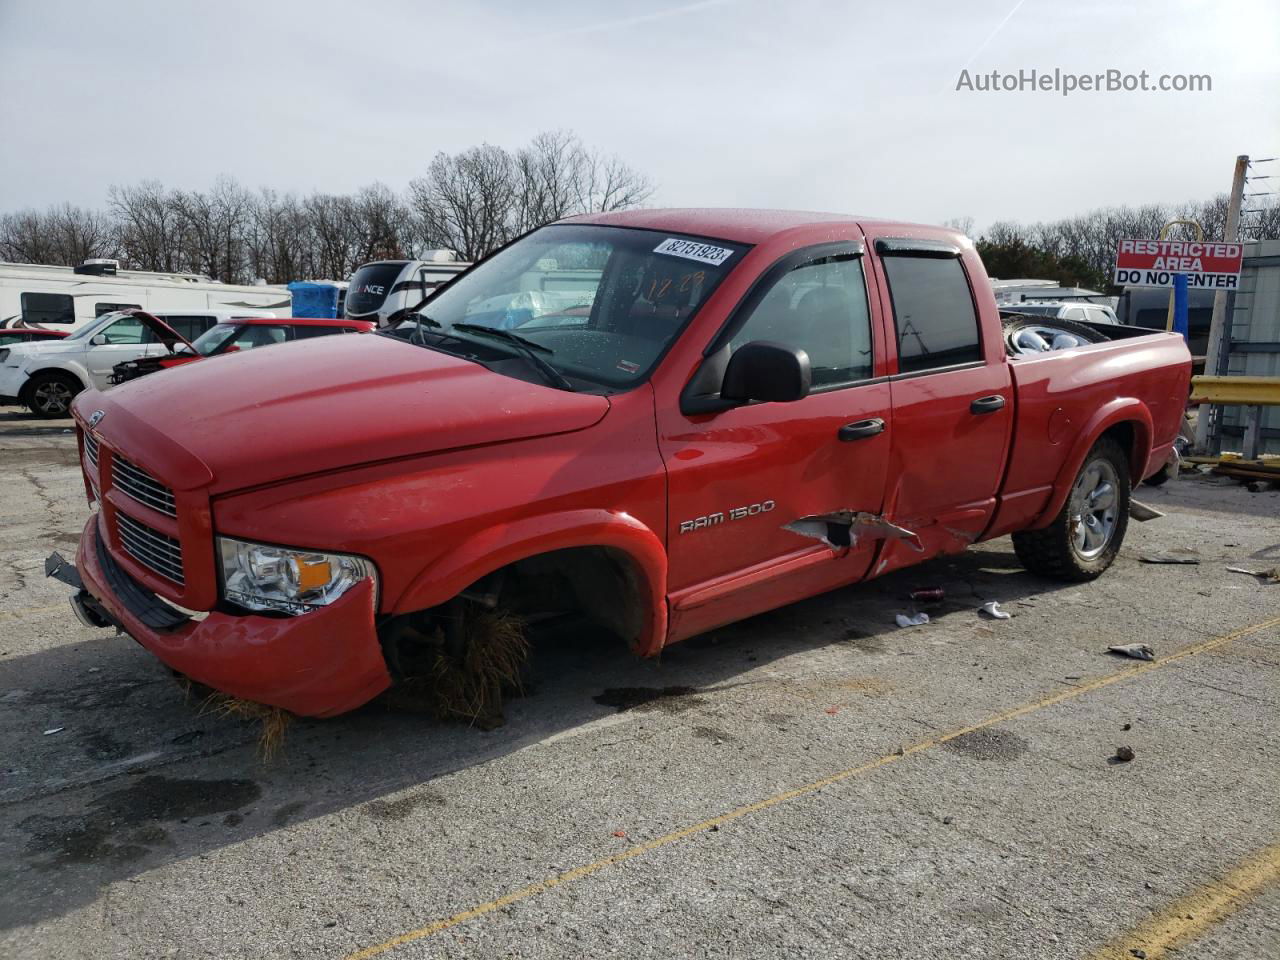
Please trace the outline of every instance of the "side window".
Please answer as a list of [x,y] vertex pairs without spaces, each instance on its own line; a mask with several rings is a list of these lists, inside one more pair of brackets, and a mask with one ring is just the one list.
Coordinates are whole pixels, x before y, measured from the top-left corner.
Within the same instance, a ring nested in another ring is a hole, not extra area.
[[978,322],[970,289],[960,259],[910,256],[885,256],[882,262],[888,279],[898,339],[899,372],[907,373],[981,360]]
[[754,308],[744,324],[732,338],[731,348],[735,350],[748,342],[766,340],[805,350],[811,361],[812,382],[815,387],[849,383],[871,377],[873,366],[871,329],[861,257],[847,256],[830,258],[802,265],[783,275]]
[[97,335],[105,337],[107,344],[116,345],[124,344],[137,345],[154,342],[153,336],[140,320],[135,317],[125,317],[111,324]]
[[210,328],[213,322],[212,318],[196,316],[177,316],[167,315],[160,318],[188,341],[193,341]]
[[75,323],[74,301],[71,295],[42,293],[22,293],[20,298],[23,323],[28,324]]
[[1081,307],[1069,307],[1064,313],[1064,318],[1069,320],[1082,321],[1086,319],[1085,310]]
[[128,309],[141,309],[141,305],[134,303],[97,302],[95,305],[95,318],[111,312],[122,311]]

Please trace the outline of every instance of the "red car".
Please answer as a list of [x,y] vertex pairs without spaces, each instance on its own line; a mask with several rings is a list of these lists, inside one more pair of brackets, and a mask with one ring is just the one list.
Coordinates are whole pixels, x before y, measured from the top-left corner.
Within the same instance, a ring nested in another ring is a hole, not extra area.
[[1125,536],[1131,486],[1164,464],[1181,424],[1192,360],[1180,335],[1111,326],[1070,349],[1011,355],[982,262],[968,238],[948,229],[840,216],[770,211],[649,210],[578,217],[535,230],[459,276],[407,319],[374,336],[325,338],[276,355],[258,351],[111,394],[88,390],[75,400],[87,497],[99,506],[86,523],[75,567],[53,555],[48,569],[80,589],[73,604],[86,622],[120,626],[172,668],[225,693],[320,717],[349,711],[442,656],[465,658],[480,634],[470,626],[497,610],[531,623],[568,617],[596,623],[648,657],[679,640],[754,614],[1008,534],[1023,565],[1042,576],[1090,580],[1110,566]]
[[213,326],[193,342],[187,340],[158,318],[140,311],[133,311],[151,327],[158,340],[169,347],[170,353],[157,357],[146,357],[119,363],[112,370],[111,383],[118,384],[164,369],[175,367],[208,357],[238,352],[258,347],[343,333],[367,332],[376,328],[373,322],[326,318],[282,318],[270,316],[237,318]]
[[19,343],[24,343],[62,339],[69,334],[65,331],[58,331],[39,328],[0,328],[0,347],[8,346]]

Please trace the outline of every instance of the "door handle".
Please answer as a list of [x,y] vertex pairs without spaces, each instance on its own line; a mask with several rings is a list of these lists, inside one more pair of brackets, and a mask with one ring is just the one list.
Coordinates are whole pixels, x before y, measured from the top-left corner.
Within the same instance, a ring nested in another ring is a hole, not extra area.
[[839,428],[838,437],[840,441],[846,442],[881,434],[885,428],[885,421],[880,418],[871,418],[847,424]]
[[1004,408],[1006,401],[1002,395],[991,395],[973,400],[970,405],[970,412],[976,415],[992,413]]

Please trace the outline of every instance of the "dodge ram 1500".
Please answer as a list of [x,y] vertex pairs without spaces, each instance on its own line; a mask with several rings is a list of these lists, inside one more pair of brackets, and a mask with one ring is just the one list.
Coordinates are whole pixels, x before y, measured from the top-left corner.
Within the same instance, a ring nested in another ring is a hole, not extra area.
[[1008,534],[1023,565],[1038,574],[1085,581],[1110,565],[1125,535],[1131,485],[1163,466],[1181,423],[1192,360],[1180,336],[1107,325],[1105,342],[1010,358],[989,281],[971,242],[949,229],[831,215],[766,211],[652,210],[571,218],[533,231],[471,268],[382,331],[292,345],[289,357],[259,350],[75,399],[89,516],[76,561],[58,574],[80,586],[72,604],[86,622],[121,627],[172,668],[220,691],[312,716],[335,715],[361,705],[406,676],[422,643],[456,651],[467,612],[497,607],[529,620],[569,614],[601,624],[643,654],[734,620]]

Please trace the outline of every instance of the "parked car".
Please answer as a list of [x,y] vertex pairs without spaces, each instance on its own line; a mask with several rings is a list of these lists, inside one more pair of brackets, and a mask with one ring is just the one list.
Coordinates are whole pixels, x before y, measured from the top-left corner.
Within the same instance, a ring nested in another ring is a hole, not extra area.
[[[981,259],[964,235],[942,228],[800,212],[648,210],[577,217],[535,230],[455,280],[407,319],[373,336],[316,339],[279,358],[260,350],[114,392],[86,391],[74,403],[87,495],[101,507],[87,519],[74,565],[52,555],[48,569],[77,588],[73,604],[87,623],[119,626],[176,671],[228,694],[319,717],[345,712],[443,662],[467,663],[486,636],[477,625],[496,616],[530,624],[575,618],[620,636],[641,656],[717,626],[1008,534],[1023,565],[1040,575],[1081,582],[1103,574],[1125,540],[1131,485],[1164,465],[1182,420],[1191,360],[1181,336],[1112,325],[1107,341],[1010,358]],[[571,307],[524,296],[530,290],[555,290],[569,266],[578,293],[589,270],[595,285]]]
[[[107,313],[63,338],[47,342],[31,342],[0,348],[0,404],[23,405],[42,418],[67,416],[72,399],[85,388],[104,389],[109,385],[114,366],[122,361],[165,354],[181,339],[191,340],[218,324],[237,319],[242,315],[216,311],[151,314],[133,308]],[[157,316],[164,322],[158,327],[145,318]]]
[[127,360],[115,365],[110,378],[111,384],[119,384],[164,369],[174,368],[204,358],[239,352],[258,347],[335,334],[372,331],[377,326],[371,322],[326,318],[243,317],[218,323],[192,342],[179,338],[172,349],[162,354]]
[[51,342],[62,339],[68,335],[66,331],[56,331],[37,328],[2,328],[0,332],[0,347],[10,346],[21,343],[42,342]]

